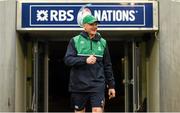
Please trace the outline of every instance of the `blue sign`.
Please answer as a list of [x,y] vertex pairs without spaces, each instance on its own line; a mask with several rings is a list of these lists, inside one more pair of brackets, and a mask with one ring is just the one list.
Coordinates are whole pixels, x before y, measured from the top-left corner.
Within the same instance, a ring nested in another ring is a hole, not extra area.
[[153,28],[153,4],[151,3],[138,3],[122,5],[118,3],[91,3],[93,4],[85,3],[22,3],[21,26],[23,28],[80,28],[81,23],[82,24],[80,19],[83,13],[89,13],[95,16],[100,22],[101,23],[97,26],[100,28]]

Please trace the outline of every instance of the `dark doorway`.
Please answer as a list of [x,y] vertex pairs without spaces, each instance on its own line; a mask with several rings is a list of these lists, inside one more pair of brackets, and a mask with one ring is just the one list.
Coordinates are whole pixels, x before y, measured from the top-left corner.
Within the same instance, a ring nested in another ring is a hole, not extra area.
[[[70,68],[66,66],[65,65],[63,61],[63,60],[66,50],[68,42],[66,41],[61,41],[57,42],[49,42],[49,111],[52,112],[72,112],[73,110],[70,106],[70,94],[68,91],[69,76]],[[116,83],[116,98],[109,100],[108,101],[108,96],[106,91],[106,99],[105,112],[123,112],[125,108],[123,107],[125,106],[124,101],[125,96],[124,91],[122,66],[121,61],[124,56],[124,46],[123,42],[113,41],[109,41],[108,44],[112,62],[114,75]]]
[[115,41],[108,41],[108,46],[111,58],[112,66],[115,80],[116,86],[115,84],[116,92],[116,98],[114,98],[110,100],[108,99],[107,90],[106,93],[106,101],[105,112],[124,112],[125,105],[124,102],[125,95],[124,90],[124,86],[123,81],[124,77],[123,72],[122,60],[124,57],[124,44],[123,42]]
[[59,111],[64,112],[68,112],[72,111],[70,107],[70,94],[68,91],[69,76],[70,68],[66,66],[65,65],[63,60],[65,53],[68,42],[49,42],[49,78],[49,111],[52,112],[57,112]]

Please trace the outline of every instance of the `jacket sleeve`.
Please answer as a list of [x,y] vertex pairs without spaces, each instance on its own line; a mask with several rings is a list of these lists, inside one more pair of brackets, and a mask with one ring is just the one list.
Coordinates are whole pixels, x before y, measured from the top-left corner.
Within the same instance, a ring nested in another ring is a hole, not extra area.
[[115,83],[112,69],[112,65],[109,52],[108,47],[109,46],[106,46],[103,58],[104,68],[104,72],[106,81],[106,85],[107,84],[109,89],[112,88],[116,87],[115,86]]
[[81,56],[77,56],[77,51],[75,47],[74,41],[72,38],[69,42],[66,53],[64,59],[65,64],[69,66],[77,66],[81,65],[86,64],[86,61],[87,57]]

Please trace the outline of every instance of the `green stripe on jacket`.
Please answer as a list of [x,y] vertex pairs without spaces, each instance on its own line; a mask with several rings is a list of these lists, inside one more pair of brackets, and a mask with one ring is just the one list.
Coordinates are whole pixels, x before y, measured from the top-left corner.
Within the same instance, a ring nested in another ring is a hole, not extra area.
[[76,35],[73,39],[75,44],[75,47],[77,51],[77,55],[82,56],[87,56],[94,55],[98,57],[103,57],[105,48],[106,46],[106,40],[101,37],[99,41],[91,40],[89,39],[91,38],[84,38],[83,36],[79,35],[77,37]]

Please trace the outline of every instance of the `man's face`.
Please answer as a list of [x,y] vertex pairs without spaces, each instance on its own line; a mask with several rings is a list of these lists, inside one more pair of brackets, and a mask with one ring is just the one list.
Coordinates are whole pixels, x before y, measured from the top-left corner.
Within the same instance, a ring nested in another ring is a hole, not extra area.
[[97,31],[97,23],[95,22],[96,23],[88,24],[84,24],[84,28],[86,32],[90,35],[95,35]]

